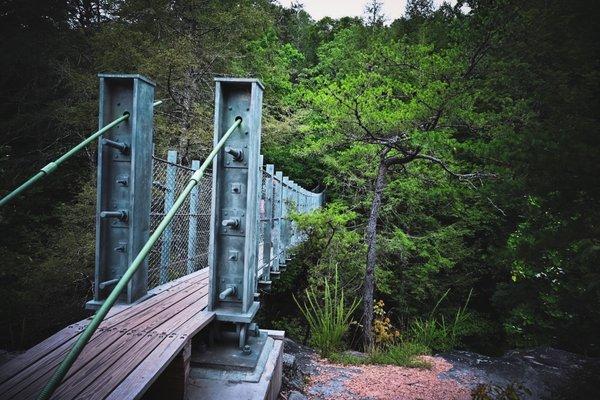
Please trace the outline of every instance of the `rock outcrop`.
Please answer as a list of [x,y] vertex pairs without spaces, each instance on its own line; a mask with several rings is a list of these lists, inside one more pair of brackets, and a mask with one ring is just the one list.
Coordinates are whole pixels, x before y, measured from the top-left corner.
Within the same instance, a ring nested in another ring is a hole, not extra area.
[[470,399],[473,391],[486,392],[490,399],[502,398],[498,394],[509,389],[522,400],[573,400],[597,398],[597,389],[600,385],[600,359],[589,358],[553,348],[541,348],[508,351],[503,357],[489,357],[466,351],[455,351],[424,358],[433,366],[429,370],[420,370],[390,366],[345,366],[333,364],[319,358],[314,350],[285,339],[283,364],[284,369],[282,399],[306,399],[388,400],[397,399]]

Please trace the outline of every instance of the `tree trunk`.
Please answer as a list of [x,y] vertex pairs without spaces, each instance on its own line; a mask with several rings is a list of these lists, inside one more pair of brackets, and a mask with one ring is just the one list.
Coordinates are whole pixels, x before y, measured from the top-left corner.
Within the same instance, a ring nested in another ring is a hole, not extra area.
[[385,157],[382,157],[379,165],[375,183],[374,194],[366,231],[367,254],[363,293],[363,343],[365,351],[372,351],[374,342],[372,326],[373,317],[374,275],[376,260],[376,244],[377,224],[382,197],[382,193],[385,186],[385,180],[388,167],[385,161]]

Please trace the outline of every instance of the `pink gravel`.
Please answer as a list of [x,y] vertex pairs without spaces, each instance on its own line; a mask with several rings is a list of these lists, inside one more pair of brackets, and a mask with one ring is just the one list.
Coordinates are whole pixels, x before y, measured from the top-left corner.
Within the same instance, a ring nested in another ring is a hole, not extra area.
[[339,386],[346,391],[339,391],[325,395],[322,392],[318,394],[309,388],[309,393],[316,394],[310,397],[316,399],[350,399],[403,400],[471,400],[470,389],[451,379],[440,379],[438,375],[451,369],[453,365],[442,358],[426,356],[420,357],[431,364],[431,369],[408,368],[395,366],[371,365],[347,367],[329,363],[318,360],[320,374],[312,377],[309,386],[313,388],[320,385],[325,385],[333,380],[341,381]]

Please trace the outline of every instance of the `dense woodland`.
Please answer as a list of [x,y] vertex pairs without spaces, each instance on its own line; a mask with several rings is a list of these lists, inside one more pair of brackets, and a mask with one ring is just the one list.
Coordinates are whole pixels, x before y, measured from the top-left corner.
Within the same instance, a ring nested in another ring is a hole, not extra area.
[[[262,324],[283,329],[301,342],[311,337],[292,295],[302,304],[306,287],[316,294],[323,290],[323,278],[338,275],[347,300],[361,299],[344,340],[346,348],[372,348],[392,337],[410,337],[460,318],[451,340],[430,338],[429,349],[464,348],[495,355],[508,348],[548,345],[590,355],[599,355],[600,309],[600,169],[598,21],[600,8],[593,1],[539,0],[469,0],[434,8],[429,0],[409,0],[405,18],[388,20],[377,1],[366,2],[364,18],[312,20],[299,3],[287,9],[272,1],[160,0],[21,0],[0,2],[0,194],[4,194],[94,130],[97,125],[98,72],[140,72],[157,82],[157,97],[166,101],[156,113],[155,137],[158,154],[172,147],[180,152],[184,164],[207,155],[212,145],[213,78],[218,75],[259,77],[266,85],[263,119],[263,151],[266,161],[275,164],[302,186],[327,193],[327,206],[319,212],[298,218],[298,225],[311,235],[297,250],[296,260],[263,303]],[[91,147],[0,212],[0,348],[22,349],[84,315],[83,303],[92,296],[95,196],[95,149]]]

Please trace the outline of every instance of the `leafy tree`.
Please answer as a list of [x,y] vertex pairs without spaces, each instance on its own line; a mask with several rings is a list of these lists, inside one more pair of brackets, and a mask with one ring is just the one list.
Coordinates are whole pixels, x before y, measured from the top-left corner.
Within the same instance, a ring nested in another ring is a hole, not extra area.
[[414,161],[426,161],[437,165],[454,177],[466,181],[476,180],[494,175],[486,172],[455,173],[456,166],[442,160],[447,159],[460,168],[464,167],[452,153],[460,144],[453,126],[474,117],[473,107],[478,96],[467,88],[483,57],[454,50],[435,52],[432,47],[391,42],[379,33],[368,35],[360,28],[340,32],[332,42],[324,45],[320,52],[320,63],[316,68],[312,96],[312,105],[327,118],[318,128],[328,130],[322,145],[339,152],[365,157],[378,168],[372,178],[372,198],[368,215],[366,231],[367,256],[363,292],[364,347],[370,349],[373,344],[371,327],[373,316],[374,274],[377,255],[377,227],[383,194],[389,174],[407,171],[407,165]]

